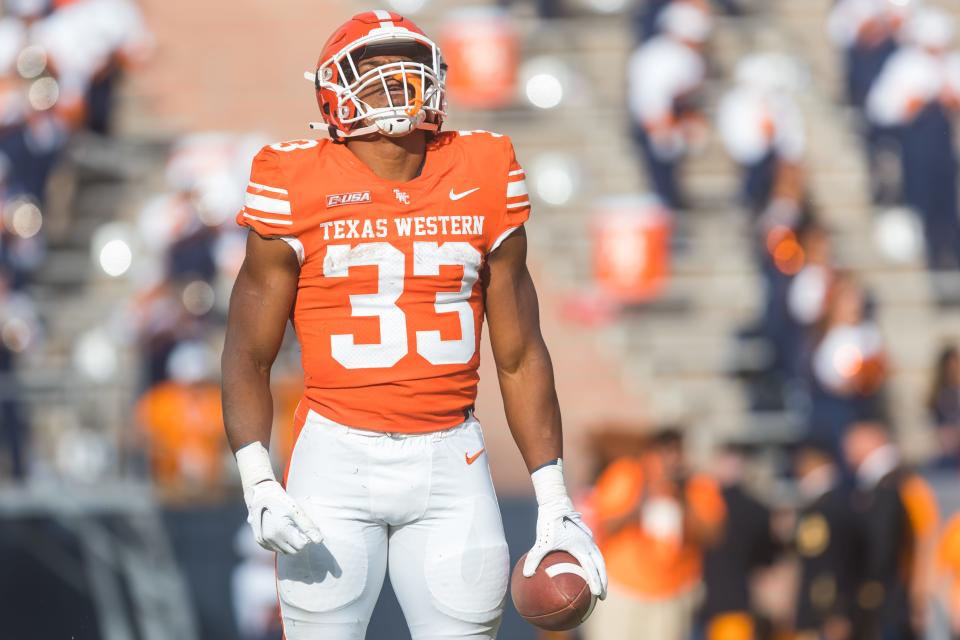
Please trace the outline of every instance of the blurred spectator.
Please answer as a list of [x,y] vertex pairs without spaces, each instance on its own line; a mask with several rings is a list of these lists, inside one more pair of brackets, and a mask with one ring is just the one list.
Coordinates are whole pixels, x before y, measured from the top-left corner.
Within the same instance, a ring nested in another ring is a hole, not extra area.
[[909,2],[890,0],[837,0],[828,17],[828,31],[833,42],[844,50],[846,59],[846,84],[848,99],[857,108],[863,108],[870,90],[886,61],[897,48],[897,36],[906,14]]
[[168,281],[163,282],[140,293],[131,303],[129,322],[133,329],[140,350],[142,370],[141,388],[148,388],[165,381],[168,376],[168,361],[172,351],[182,340],[200,338],[208,328],[200,315],[191,313],[184,303],[185,287],[179,287]]
[[885,345],[878,327],[867,316],[866,292],[855,278],[848,274],[836,274],[828,290],[823,315],[816,328],[807,366],[808,385],[810,390],[810,408],[807,422],[809,430],[808,437],[833,447],[838,460],[842,460],[840,444],[846,427],[856,421],[877,418],[883,413],[881,392],[887,375]]
[[928,267],[934,270],[960,270],[960,222],[957,198],[957,181],[958,163],[954,137],[953,117],[960,104],[960,54],[947,52],[953,37],[953,21],[947,13],[931,8],[917,10],[905,27],[905,45],[886,62],[867,99],[867,112],[870,120],[878,126],[897,127],[901,151],[904,202],[919,213],[923,221],[926,240]]
[[35,200],[26,196],[21,196],[5,199],[0,187],[0,269],[5,271],[9,280],[8,287],[18,291],[23,291],[32,279],[34,273],[43,263],[46,256],[46,244],[42,233],[43,215]]
[[640,45],[631,55],[628,62],[628,102],[633,134],[646,163],[650,186],[665,205],[673,209],[683,209],[685,205],[676,177],[677,166],[690,149],[701,144],[705,128],[694,96],[704,80],[705,66],[701,50],[709,35],[711,27],[710,16],[694,3],[678,1],[672,3],[658,15],[658,23],[663,33]]
[[[672,2],[690,2],[697,5],[705,11],[709,11],[709,2],[705,0],[639,0],[633,16],[636,39],[641,42],[651,39],[660,33],[661,27],[659,20],[661,14]],[[744,13],[740,0],[714,0],[714,4],[726,14],[736,16]]]
[[4,459],[0,459],[0,476],[5,475],[21,482],[28,475],[27,448],[29,433],[28,417],[24,415],[20,385],[16,372],[17,358],[40,341],[40,330],[38,318],[33,302],[24,293],[11,290],[12,279],[0,267],[0,450]]
[[793,96],[801,84],[796,63],[786,56],[773,53],[759,53],[748,56],[738,63],[735,73],[735,85],[720,101],[717,119],[718,131],[729,154],[743,171],[742,196],[749,209],[757,214],[765,210],[772,198],[788,198],[798,203],[802,196],[802,164],[806,143],[803,116]]
[[834,277],[833,250],[831,237],[827,229],[815,220],[811,219],[803,224],[797,231],[798,241],[804,257],[803,267],[796,275],[789,285],[787,303],[791,318],[805,330],[812,330],[823,316],[829,290]]
[[861,422],[851,426],[844,439],[843,446],[847,462],[856,475],[857,490],[854,503],[859,521],[863,548],[862,580],[857,592],[857,603],[862,610],[865,638],[911,639],[922,636],[926,614],[926,604],[931,591],[930,565],[939,517],[936,501],[931,488],[921,477],[903,466],[899,452],[884,425],[872,422]]
[[756,255],[764,281],[765,304],[757,329],[770,348],[770,358],[765,364],[765,377],[753,387],[754,407],[762,409],[779,409],[785,404],[784,387],[796,374],[797,346],[803,342],[799,328],[788,312],[787,293],[794,275],[806,264],[803,243],[807,225],[814,224],[807,210],[803,158],[806,144],[803,117],[793,96],[802,84],[801,69],[795,61],[785,55],[774,53],[758,53],[740,60],[736,70],[736,84],[720,101],[717,119],[718,131],[728,153],[742,169],[741,198],[756,220]]
[[168,367],[170,380],[154,385],[139,401],[136,414],[147,441],[152,476],[163,500],[172,503],[215,501],[223,497],[225,461],[230,455],[222,427],[220,388],[214,378],[216,370],[216,356],[207,345],[195,341],[188,341],[177,345],[170,355]]
[[137,5],[128,0],[83,0],[59,6],[56,11],[45,17],[32,29],[32,41],[44,50],[59,82],[61,94],[83,102],[83,124],[93,132],[108,134],[115,83],[123,67],[139,64],[146,58],[152,43]]
[[700,613],[705,629],[705,640],[754,640],[759,634],[755,616],[756,612],[751,594],[750,583],[755,571],[772,563],[780,546],[773,537],[770,510],[750,493],[746,486],[748,458],[745,446],[730,443],[719,449],[714,464],[714,477],[719,481],[726,512],[726,519],[723,533],[718,542],[704,551],[703,578],[705,597]]
[[589,449],[590,472],[587,476],[589,484],[582,487],[573,497],[576,508],[581,514],[586,524],[595,532],[599,531],[602,524],[598,521],[596,508],[597,480],[614,461],[626,457],[637,457],[644,451],[649,439],[647,433],[641,433],[642,427],[635,424],[617,422],[601,423],[591,429],[588,436],[587,445]]
[[241,640],[282,640],[282,631],[275,568],[276,554],[262,548],[249,533],[248,527],[245,523],[236,534],[235,545],[241,563],[233,570],[232,585],[233,607]]
[[715,482],[706,476],[689,472],[685,460],[682,435],[678,430],[668,429],[657,434],[649,448],[638,456],[622,457],[611,464],[598,480],[593,500],[598,528],[598,541],[607,563],[610,585],[607,599],[585,623],[585,637],[591,640],[618,638],[656,638],[660,640],[684,640],[691,630],[702,572],[703,548],[719,540],[725,513],[723,499]]
[[66,3],[52,3],[45,0],[17,0],[5,3],[8,15],[0,20],[0,129],[0,154],[7,168],[6,181],[13,194],[27,194],[42,205],[45,200],[46,182],[73,133],[84,127],[100,133],[107,133],[112,109],[112,95],[116,77],[123,68],[144,61],[152,44],[137,6],[128,0],[82,0]]
[[861,547],[858,524],[852,506],[850,491],[844,485],[832,448],[810,441],[800,445],[795,455],[795,471],[802,504],[798,512],[794,543],[799,560],[799,580],[794,624],[799,638],[823,638],[827,640],[844,640],[856,638],[856,591],[859,584]]
[[795,276],[805,265],[805,253],[802,245],[809,227],[816,224],[809,212],[786,199],[781,199],[771,203],[759,218],[756,225],[755,252],[762,277],[763,305],[757,324],[745,333],[764,339],[767,356],[757,365],[764,375],[751,386],[752,405],[755,410],[783,410],[787,404],[787,391],[796,387],[798,352],[802,351],[805,341],[801,329],[788,311],[788,292]]
[[940,576],[945,582],[943,596],[950,619],[950,626],[954,638],[960,638],[960,514],[956,514],[949,522],[940,541],[937,556],[937,564]]
[[846,71],[846,91],[848,100],[857,109],[858,121],[863,133],[874,201],[879,204],[890,205],[898,200],[900,170],[894,168],[899,161],[899,145],[893,131],[888,126],[866,119],[864,111],[868,94],[889,57],[897,50],[903,24],[912,9],[910,0],[841,0],[835,4],[828,21],[828,30],[835,43],[844,50]]
[[932,387],[929,394],[927,404],[935,430],[937,445],[937,453],[932,466],[948,469],[957,469],[960,465],[960,354],[955,346],[945,347],[938,357]]
[[835,277],[834,259],[832,241],[829,231],[814,219],[810,218],[802,223],[796,230],[796,237],[803,256],[803,266],[788,283],[786,294],[787,319],[782,338],[784,342],[783,355],[791,377],[800,376],[802,371],[802,360],[805,343],[815,331],[825,312],[827,298]]

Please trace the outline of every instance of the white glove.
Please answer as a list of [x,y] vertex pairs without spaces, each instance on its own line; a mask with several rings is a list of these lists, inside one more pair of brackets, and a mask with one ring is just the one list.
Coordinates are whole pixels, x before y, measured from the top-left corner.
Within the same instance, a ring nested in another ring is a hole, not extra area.
[[562,471],[562,460],[536,470],[531,476],[538,501],[537,537],[535,543],[527,555],[523,568],[523,576],[532,577],[540,563],[548,553],[559,550],[568,552],[576,559],[584,570],[591,593],[602,600],[607,596],[607,577],[604,559],[594,541],[592,532],[582,520],[580,513],[576,512],[565,488]]
[[238,450],[236,454],[248,515],[247,521],[251,526],[257,543],[267,550],[290,554],[297,553],[310,543],[320,543],[324,539],[319,529],[275,478],[268,453],[260,442],[254,442]]

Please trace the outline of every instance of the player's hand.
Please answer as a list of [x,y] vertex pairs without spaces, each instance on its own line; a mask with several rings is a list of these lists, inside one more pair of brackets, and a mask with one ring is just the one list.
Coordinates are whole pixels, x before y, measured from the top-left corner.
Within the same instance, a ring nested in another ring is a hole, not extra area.
[[248,510],[248,520],[258,544],[267,550],[294,555],[310,543],[321,543],[323,537],[317,525],[308,517],[297,503],[285,490],[275,477],[268,451],[258,440],[239,449],[236,453],[244,497]]
[[523,576],[531,577],[545,556],[552,551],[566,551],[576,559],[584,570],[591,593],[601,599],[606,598],[607,582],[605,562],[593,538],[592,532],[582,520],[581,515],[573,510],[571,505],[569,510],[539,508],[537,527],[537,537],[534,545],[527,555],[523,568]]
[[248,508],[248,521],[253,531],[257,543],[265,549],[286,554],[294,554],[300,552],[308,543],[321,543],[323,537],[318,527],[276,480],[266,480],[245,491],[245,498]]
[[531,578],[545,556],[553,551],[565,551],[573,556],[584,570],[589,588],[594,596],[605,599],[607,590],[607,577],[604,559],[593,538],[592,530],[583,522],[581,515],[574,508],[565,488],[562,472],[562,460],[556,464],[538,469],[532,475],[539,505],[537,525],[537,535],[535,543],[527,555],[523,568],[523,575]]

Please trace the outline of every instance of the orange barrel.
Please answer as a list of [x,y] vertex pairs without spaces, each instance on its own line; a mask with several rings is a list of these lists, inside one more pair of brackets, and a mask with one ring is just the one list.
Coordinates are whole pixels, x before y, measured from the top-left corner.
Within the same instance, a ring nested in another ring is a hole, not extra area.
[[469,108],[481,109],[498,108],[509,105],[515,97],[519,56],[519,34],[508,14],[503,10],[493,7],[477,7],[452,11],[446,18],[442,28],[439,44],[448,65],[446,87],[449,99],[459,105]]
[[617,198],[601,202],[593,214],[593,253],[594,275],[597,286],[605,293],[619,302],[627,304],[650,301],[661,294],[669,278],[669,247],[671,231],[671,219],[669,211],[655,198],[651,196]]

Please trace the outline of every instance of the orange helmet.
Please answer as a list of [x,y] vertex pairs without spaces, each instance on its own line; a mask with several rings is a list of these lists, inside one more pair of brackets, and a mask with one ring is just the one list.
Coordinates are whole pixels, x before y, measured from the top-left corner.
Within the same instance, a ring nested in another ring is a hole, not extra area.
[[[325,44],[314,73],[305,74],[315,85],[318,104],[331,137],[351,137],[378,132],[390,136],[404,136],[416,129],[438,130],[445,115],[445,96],[444,87],[446,68],[438,47],[410,20],[392,12],[376,10],[359,13],[338,28]],[[404,59],[380,65],[361,74],[358,64],[364,57],[394,55]],[[370,97],[371,89],[377,96],[381,87],[388,105],[373,107],[360,96]],[[401,102],[390,92],[402,90],[405,99]]]

